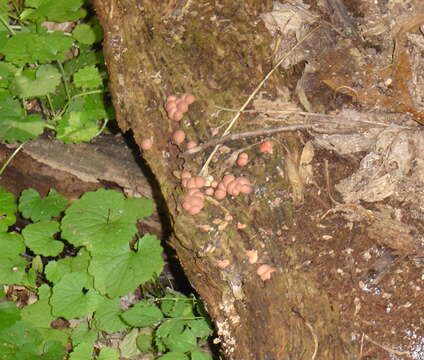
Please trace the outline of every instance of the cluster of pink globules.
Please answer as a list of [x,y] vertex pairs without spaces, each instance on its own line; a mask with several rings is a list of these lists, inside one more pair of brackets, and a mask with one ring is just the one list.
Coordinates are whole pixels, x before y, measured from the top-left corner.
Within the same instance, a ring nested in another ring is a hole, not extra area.
[[185,170],[181,175],[182,186],[188,190],[182,200],[182,206],[189,214],[194,215],[199,213],[203,208],[205,204],[205,196],[213,196],[218,200],[223,200],[227,195],[237,196],[242,193],[246,194],[250,194],[253,189],[249,180],[245,177],[236,177],[230,174],[224,176],[221,182],[212,181],[208,185],[206,179],[201,176],[192,177],[190,173]]

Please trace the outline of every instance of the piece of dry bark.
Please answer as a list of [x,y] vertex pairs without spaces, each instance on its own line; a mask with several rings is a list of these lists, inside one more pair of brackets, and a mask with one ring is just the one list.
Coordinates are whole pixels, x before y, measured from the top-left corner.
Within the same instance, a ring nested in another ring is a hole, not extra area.
[[[72,144],[64,144],[58,141],[41,137],[26,144],[11,162],[0,179],[0,185],[19,196],[20,192],[27,188],[33,188],[40,192],[44,197],[50,188],[54,188],[63,195],[71,199],[77,198],[87,191],[92,191],[101,187],[115,188],[124,192],[127,196],[142,197],[153,199],[152,189],[137,161],[136,156],[126,143],[122,136],[102,135],[93,139],[90,143]],[[146,226],[146,230],[160,236],[162,229],[156,209],[152,217],[143,219],[142,223]],[[5,145],[0,146],[0,161],[4,162],[18,145],[14,144]]]

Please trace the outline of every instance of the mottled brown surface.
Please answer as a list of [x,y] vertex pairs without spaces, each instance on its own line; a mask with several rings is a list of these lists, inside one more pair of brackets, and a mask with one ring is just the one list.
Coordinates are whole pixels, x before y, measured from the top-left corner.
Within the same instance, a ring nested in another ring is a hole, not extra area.
[[[153,138],[154,148],[143,154],[160,185],[174,226],[174,236],[171,240],[190,281],[204,300],[217,328],[224,352],[229,359],[245,360],[310,359],[317,350],[316,359],[355,359],[360,344],[351,341],[346,330],[340,326],[339,307],[316,282],[315,275],[300,269],[287,268],[283,255],[291,241],[281,229],[293,227],[291,198],[286,182],[278,172],[285,146],[276,146],[272,157],[257,153],[248,167],[243,169],[230,168],[237,175],[247,175],[254,183],[256,194],[223,201],[221,207],[209,202],[202,214],[190,217],[183,212],[179,203],[181,188],[175,174],[183,169],[198,173],[208,154],[201,154],[187,161],[178,156],[179,149],[169,143],[170,134],[178,125],[167,118],[163,108],[166,96],[176,93],[191,92],[200,100],[190,107],[183,124],[189,138],[196,141],[204,141],[210,138],[212,129],[229,120],[232,114],[222,112],[217,118],[215,105],[237,108],[241,105],[271,68],[269,48],[270,38],[258,17],[259,13],[270,9],[271,1],[235,1],[140,2],[109,0],[94,3],[105,32],[104,52],[111,79],[110,84],[119,125],[124,131],[131,129],[138,144],[145,138]],[[277,269],[270,281],[262,282],[255,272],[260,263],[268,263]],[[210,173],[218,177],[226,171],[224,163],[228,156],[220,152],[210,167]],[[243,252],[253,249],[259,252],[259,263],[249,264]],[[272,77],[266,89],[272,94],[282,85],[282,78]],[[243,115],[236,127],[240,131],[248,128],[247,117]],[[278,140],[288,146],[296,146],[297,142],[281,135]],[[228,260],[231,264],[223,270],[218,265],[221,260]],[[294,244],[294,251],[300,252],[304,244]],[[247,144],[241,140],[235,147],[240,148]]]

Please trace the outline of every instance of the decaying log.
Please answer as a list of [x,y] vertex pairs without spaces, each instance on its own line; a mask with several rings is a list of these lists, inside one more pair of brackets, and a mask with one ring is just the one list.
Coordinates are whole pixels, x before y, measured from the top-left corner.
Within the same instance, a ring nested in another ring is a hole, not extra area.
[[[359,345],[350,339],[349,329],[341,329],[337,304],[330,300],[314,279],[314,275],[298,269],[288,269],[281,259],[289,247],[293,255],[299,250],[291,241],[284,229],[292,225],[290,205],[287,195],[287,184],[276,172],[281,163],[273,161],[245,168],[244,172],[260,190],[253,195],[226,201],[220,207],[210,203],[199,215],[190,216],[181,208],[180,198],[183,192],[177,175],[183,170],[198,172],[209,154],[199,154],[188,161],[181,157],[179,148],[169,141],[171,133],[181,125],[167,118],[164,106],[167,96],[177,93],[192,93],[199,99],[185,116],[183,124],[189,138],[196,141],[207,141],[211,136],[211,131],[229,120],[229,113],[214,118],[217,105],[238,109],[249,96],[271,68],[270,37],[259,17],[260,13],[271,9],[271,0],[173,1],[94,0],[94,5],[105,33],[104,53],[110,76],[110,86],[119,126],[124,131],[131,129],[139,147],[144,139],[153,139],[153,148],[142,154],[156,177],[169,210],[174,232],[171,242],[190,281],[204,301],[216,325],[223,351],[228,359],[245,360],[314,359],[357,359]],[[260,264],[271,264],[276,270],[270,280],[262,281],[256,272]],[[222,176],[225,170],[220,159],[211,163],[211,170],[215,176]],[[260,256],[258,262],[252,265],[245,256],[248,250],[256,250]],[[281,79],[271,78],[268,92],[282,84]],[[247,130],[246,125],[240,120],[237,131]],[[267,174],[271,174],[272,181],[267,180]]]

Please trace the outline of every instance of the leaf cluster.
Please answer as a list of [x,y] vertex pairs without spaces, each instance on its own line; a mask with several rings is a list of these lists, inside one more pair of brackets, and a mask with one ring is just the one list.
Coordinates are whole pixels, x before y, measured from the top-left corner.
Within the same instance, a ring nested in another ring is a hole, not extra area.
[[[15,196],[0,187],[0,306],[0,359],[17,360],[62,359],[72,347],[68,360],[92,359],[115,360],[122,358],[134,358],[144,352],[160,354],[159,359],[175,359],[207,360],[211,357],[199,349],[211,333],[211,326],[206,314],[195,298],[168,291],[163,298],[146,297],[126,307],[122,306],[124,299],[142,285],[157,278],[163,267],[162,248],[158,239],[151,235],[139,236],[136,224],[138,220],[151,215],[153,211],[152,201],[141,198],[126,198],[118,191],[101,189],[87,193],[71,204],[53,189],[44,197],[32,189],[23,191],[16,205]],[[120,332],[126,334],[118,348],[99,346],[111,334]],[[13,290],[17,288],[24,289],[28,297],[34,300],[21,303],[14,301]],[[28,222],[20,231],[15,225],[17,210]],[[71,322],[73,326],[57,326],[58,322]]]
[[103,35],[97,18],[87,18],[87,10],[83,7],[83,0],[28,0],[19,2],[0,0],[0,141],[11,142],[22,142],[36,138],[47,128],[52,129],[58,139],[66,143],[77,143],[90,140],[103,130],[108,120],[114,117],[112,109],[106,105],[105,98],[106,91],[104,86],[107,76],[101,52],[98,48]]

